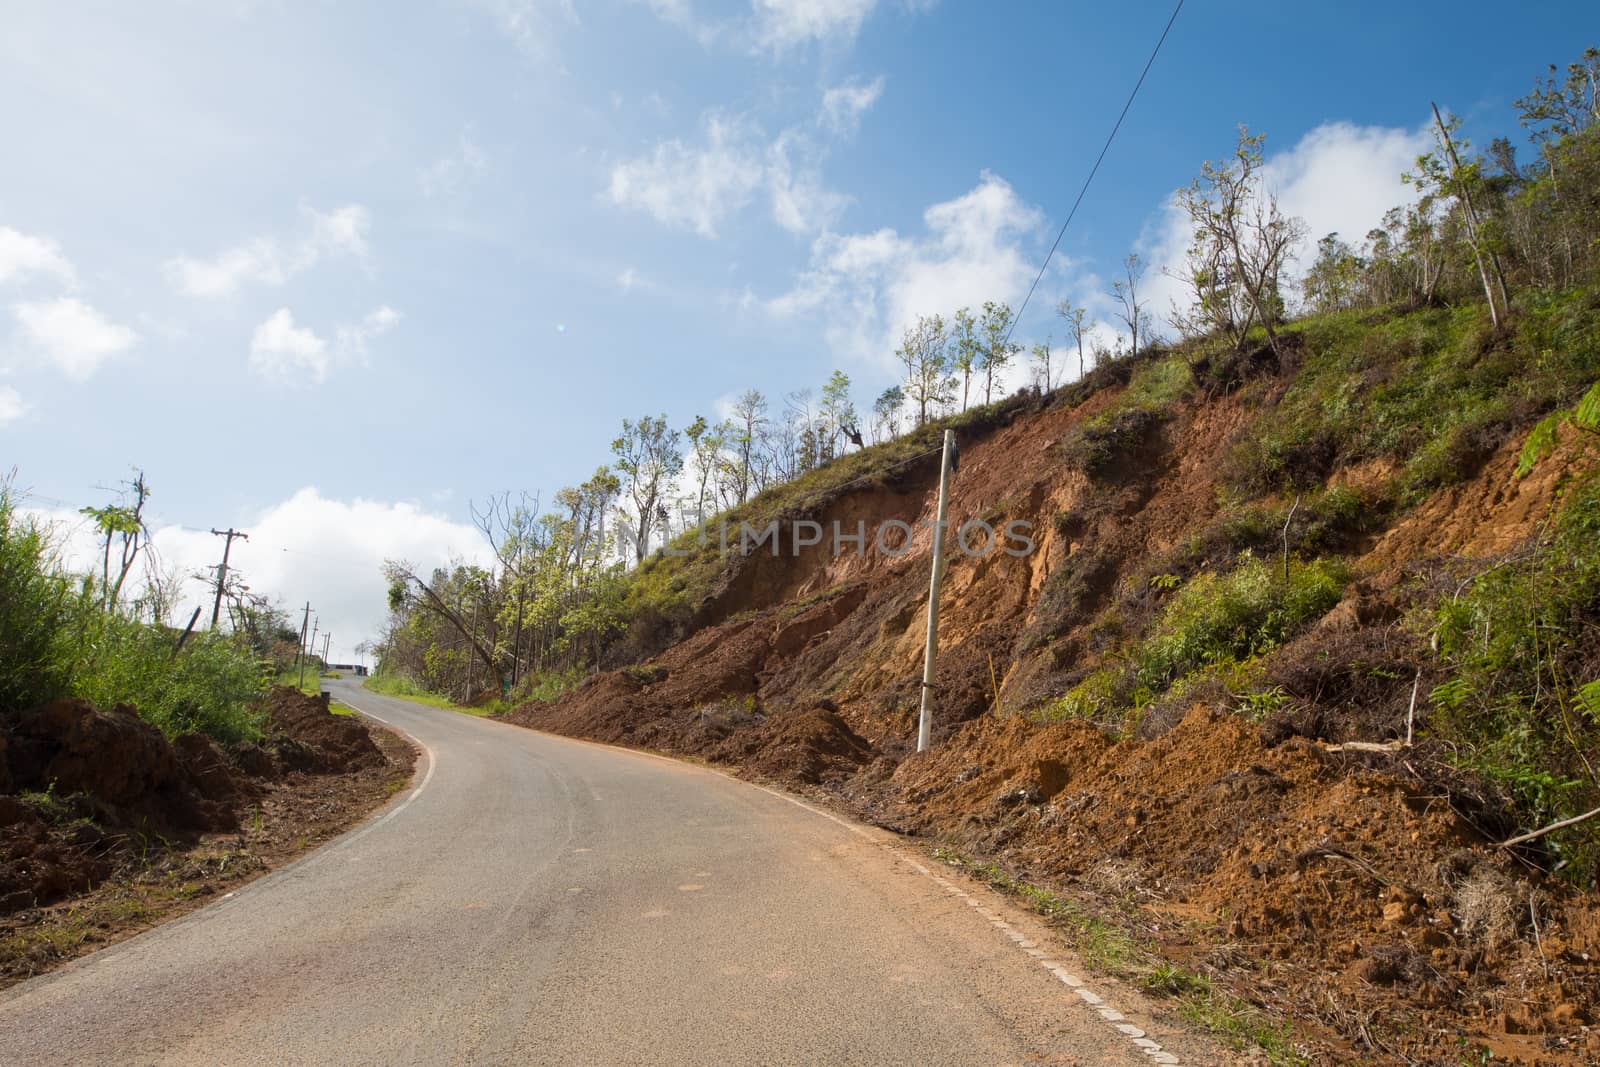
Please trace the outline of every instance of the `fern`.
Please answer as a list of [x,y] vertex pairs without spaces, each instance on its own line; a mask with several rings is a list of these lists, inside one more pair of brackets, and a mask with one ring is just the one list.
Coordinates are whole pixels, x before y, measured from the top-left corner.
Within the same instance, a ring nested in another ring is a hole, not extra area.
[[1577,701],[1591,720],[1600,723],[1600,680],[1595,680],[1580,687],[1577,692]]
[[1600,381],[1596,381],[1578,403],[1572,418],[1574,425],[1589,432],[1600,433]]
[[1530,432],[1522,450],[1515,471],[1515,477],[1522,478],[1529,474],[1539,462],[1553,450],[1557,442],[1557,431],[1563,416],[1559,413],[1544,418]]

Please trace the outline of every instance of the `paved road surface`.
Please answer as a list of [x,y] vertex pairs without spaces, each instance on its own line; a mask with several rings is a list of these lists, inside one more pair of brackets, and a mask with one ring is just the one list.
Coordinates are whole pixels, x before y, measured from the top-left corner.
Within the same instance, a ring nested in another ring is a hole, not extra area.
[[0,994],[0,1064],[657,1064],[1141,1064],[1153,1059],[1129,1034],[1162,1044],[1154,1062],[1220,1062],[1204,1043],[1160,1030],[1094,979],[1093,989],[1130,1015],[1123,1032],[1037,958],[1076,970],[1035,923],[979,890],[941,886],[915,853],[759,788],[683,763],[549,736],[372,694],[343,681],[330,683],[338,698],[407,732],[427,749],[412,790],[367,823],[305,858],[200,911]]

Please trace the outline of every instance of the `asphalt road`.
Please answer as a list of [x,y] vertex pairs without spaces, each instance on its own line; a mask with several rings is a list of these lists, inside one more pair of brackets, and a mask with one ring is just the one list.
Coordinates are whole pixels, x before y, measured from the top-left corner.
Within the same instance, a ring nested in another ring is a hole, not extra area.
[[1223,1062],[1209,1045],[1154,1025],[1131,996],[1083,973],[1032,918],[972,885],[953,884],[914,850],[773,793],[688,764],[549,736],[385,697],[334,681],[337,698],[404,731],[427,750],[412,789],[352,832],[211,906],[0,994],[0,1064],[958,1064]]

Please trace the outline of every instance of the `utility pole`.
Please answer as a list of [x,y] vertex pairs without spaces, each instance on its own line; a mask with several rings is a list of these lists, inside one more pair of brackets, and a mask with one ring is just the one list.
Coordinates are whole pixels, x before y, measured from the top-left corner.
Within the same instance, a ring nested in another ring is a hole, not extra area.
[[310,605],[309,600],[305,606],[305,610],[297,655],[299,670],[299,685],[303,688],[305,665],[306,642],[307,636],[307,628],[310,622]]
[[932,723],[934,682],[938,640],[938,617],[940,588],[944,571],[943,546],[947,519],[950,479],[955,462],[956,452],[954,431],[947,429],[944,434],[937,511],[933,534],[931,579],[927,617],[927,627],[924,670],[922,682],[917,751],[922,752],[929,748]]
[[211,627],[213,631],[217,628],[220,611],[220,605],[223,593],[232,541],[236,538],[248,540],[248,535],[242,531],[238,531],[230,527],[227,531],[223,531],[212,528],[211,533],[217,536],[222,536],[226,537],[224,555],[217,574],[216,589]]

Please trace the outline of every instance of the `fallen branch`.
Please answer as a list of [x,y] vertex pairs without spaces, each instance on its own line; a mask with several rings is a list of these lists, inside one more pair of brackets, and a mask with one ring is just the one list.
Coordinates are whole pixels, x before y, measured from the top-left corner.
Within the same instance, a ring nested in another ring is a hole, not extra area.
[[1600,815],[1600,808],[1596,808],[1583,814],[1559,821],[1537,830],[1511,838],[1498,844],[1498,848],[1507,848],[1537,839],[1558,830],[1579,824]]

